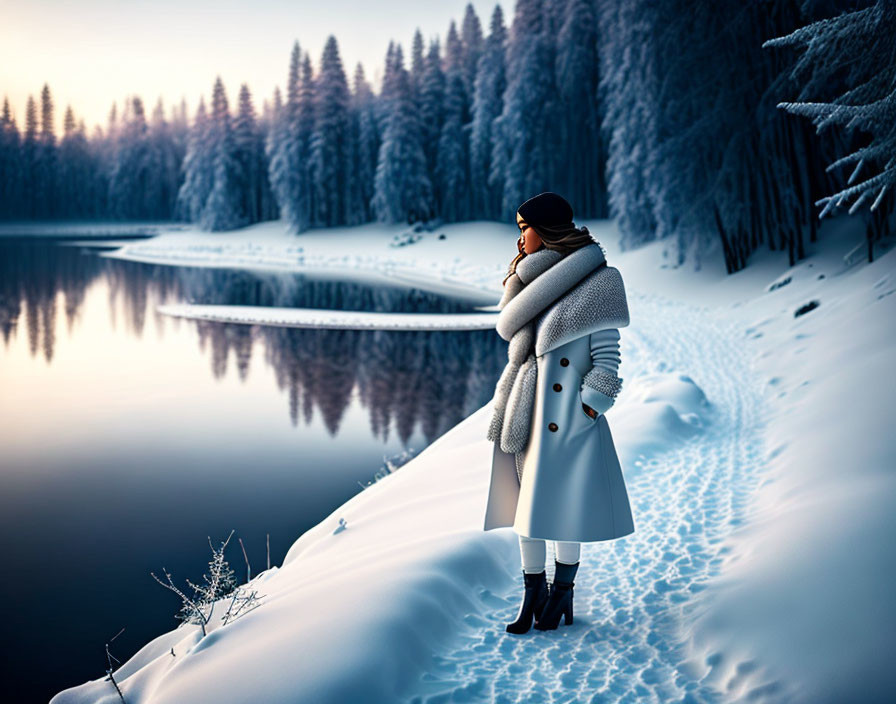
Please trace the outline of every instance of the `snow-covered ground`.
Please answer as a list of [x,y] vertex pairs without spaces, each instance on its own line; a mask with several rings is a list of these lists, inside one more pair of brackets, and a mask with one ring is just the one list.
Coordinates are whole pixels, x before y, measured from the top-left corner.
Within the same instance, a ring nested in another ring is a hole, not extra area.
[[[889,380],[896,310],[896,255],[891,250],[873,262],[845,266],[841,257],[862,239],[859,221],[824,223],[824,254],[813,254],[790,270],[780,253],[757,253],[748,269],[726,277],[720,261],[707,262],[700,271],[663,265],[661,242],[623,254],[612,223],[587,223],[627,282],[632,324],[621,333],[623,391],[608,417],[633,504],[636,532],[620,541],[585,544],[576,586],[576,621],[555,631],[508,635],[503,625],[515,617],[521,592],[518,545],[511,528],[481,531],[492,449],[484,438],[491,404],[475,412],[404,466],[349,500],[294,543],[283,564],[255,577],[263,606],[200,639],[197,626],[182,626],[149,643],[114,674],[128,702],[559,702],[874,701],[893,698],[896,680],[887,664],[893,619],[894,435],[889,428],[896,405]],[[427,238],[401,248],[388,245],[395,232],[375,225],[285,237],[275,223],[227,235],[171,234],[128,246],[121,256],[171,263],[208,264],[302,269],[319,263],[364,280],[384,271],[401,271],[418,284],[493,291],[515,249],[512,226],[476,223],[442,227],[446,239]],[[52,704],[120,701],[111,683],[100,678],[58,694]],[[794,312],[812,299],[820,305],[795,318]],[[249,234],[264,229],[256,244]]]

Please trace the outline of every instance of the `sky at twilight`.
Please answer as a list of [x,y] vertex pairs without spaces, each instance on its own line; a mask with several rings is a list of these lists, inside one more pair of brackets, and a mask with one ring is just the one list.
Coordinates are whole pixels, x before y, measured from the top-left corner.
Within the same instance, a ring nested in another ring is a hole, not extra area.
[[[24,127],[25,106],[29,93],[38,101],[41,88],[47,81],[54,99],[56,131],[61,134],[64,109],[71,104],[77,118],[85,120],[89,133],[97,123],[104,125],[111,105],[133,94],[141,96],[149,112],[161,96],[167,108],[185,98],[191,114],[201,94],[209,98],[214,80],[220,73],[232,105],[241,83],[248,82],[258,111],[277,86],[285,87],[290,52],[294,39],[309,53],[316,71],[327,35],[335,34],[349,82],[358,61],[378,92],[389,40],[401,42],[408,67],[413,34],[419,26],[425,41],[438,37],[442,45],[452,18],[460,29],[467,0],[392,0],[377,2],[354,0],[254,0],[250,2],[231,0],[79,0],[0,0],[0,99],[7,96],[20,129]],[[495,4],[502,6],[506,26],[512,20],[513,2],[471,0],[486,36]]]

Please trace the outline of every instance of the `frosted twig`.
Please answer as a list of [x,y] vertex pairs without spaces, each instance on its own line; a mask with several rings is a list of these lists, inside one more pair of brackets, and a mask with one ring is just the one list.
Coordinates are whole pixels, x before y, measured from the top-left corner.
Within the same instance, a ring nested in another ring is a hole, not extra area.
[[[126,704],[123,694],[118,684],[114,678],[113,673],[114,668],[112,662],[113,660],[120,665],[120,661],[112,655],[109,649],[109,643],[105,643],[105,650],[107,658],[108,667],[106,671],[109,679],[115,688],[122,702]],[[111,642],[121,634],[125,629],[123,626],[122,628],[116,635],[111,638],[109,642]]]
[[253,590],[250,594],[246,596],[242,599],[238,608],[231,618],[233,620],[240,616],[250,612],[261,605],[260,601],[265,595],[258,596],[256,591]]
[[[239,617],[248,613],[261,605],[260,602],[264,595],[259,596],[256,589],[248,593],[242,585],[236,590],[226,613],[223,618],[223,624],[226,625]],[[233,608],[235,604],[238,604],[236,609]]]
[[251,569],[247,554],[242,539],[238,538],[243,553],[247,568],[247,582],[251,581]]
[[[163,566],[163,572],[167,578],[167,583],[158,578],[153,572],[149,573],[161,585],[172,591],[180,597],[182,601],[183,608],[195,617],[197,623],[201,625],[203,637],[206,635],[206,627],[207,619],[203,613],[199,604],[189,597],[175,585],[169,572]],[[188,584],[191,584],[188,579]]]
[[[256,607],[260,598],[255,591],[247,592],[243,587],[238,585],[236,577],[224,555],[225,550],[234,533],[233,529],[229,536],[216,549],[213,545],[209,535],[208,540],[212,555],[207,573],[203,574],[203,584],[196,584],[188,578],[185,582],[193,592],[192,598],[175,585],[169,572],[163,568],[166,582],[151,572],[152,577],[163,586],[177,594],[181,600],[181,612],[177,617],[186,622],[201,625],[203,637],[208,633],[206,626],[211,622],[217,602],[227,595],[231,595],[227,608],[221,619],[226,624]],[[239,540],[247,566],[247,575],[251,576],[251,568],[243,541]]]

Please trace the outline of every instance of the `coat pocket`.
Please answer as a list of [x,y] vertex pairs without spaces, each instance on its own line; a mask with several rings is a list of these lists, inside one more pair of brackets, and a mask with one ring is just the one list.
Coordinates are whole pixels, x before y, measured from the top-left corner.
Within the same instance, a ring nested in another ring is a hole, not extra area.
[[593,409],[596,415],[592,416],[585,410],[586,405],[587,407],[594,408],[586,404],[583,398],[581,384],[579,385],[577,410],[579,414],[584,416],[591,424],[595,423],[600,414],[597,409]]

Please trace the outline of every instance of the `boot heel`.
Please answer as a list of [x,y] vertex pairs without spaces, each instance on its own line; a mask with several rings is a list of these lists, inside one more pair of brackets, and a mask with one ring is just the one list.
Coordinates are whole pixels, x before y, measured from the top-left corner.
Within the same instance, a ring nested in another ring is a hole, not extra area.
[[579,563],[567,564],[555,561],[555,571],[554,580],[551,586],[549,598],[541,619],[536,620],[535,626],[536,630],[552,630],[557,628],[563,616],[567,625],[573,622],[572,606],[574,579]]
[[548,598],[548,586],[546,580],[546,571],[534,574],[523,572],[524,588],[523,600],[517,617],[515,621],[506,625],[505,630],[510,633],[523,634],[529,631],[537,614],[541,615]]

